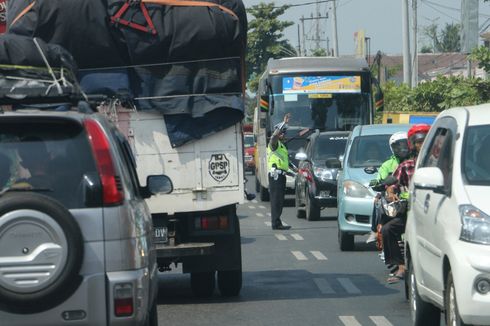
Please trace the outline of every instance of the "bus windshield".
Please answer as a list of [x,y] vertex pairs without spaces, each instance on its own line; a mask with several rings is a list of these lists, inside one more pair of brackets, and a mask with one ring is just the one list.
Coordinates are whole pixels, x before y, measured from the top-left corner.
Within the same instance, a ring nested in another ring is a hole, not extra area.
[[332,94],[273,94],[274,106],[274,110],[271,116],[271,122],[272,126],[282,121],[285,114],[290,112],[289,126],[293,126],[319,130],[324,131],[351,130],[357,125],[369,123],[370,101],[370,94],[364,94],[338,93]]
[[350,131],[357,125],[370,123],[371,101],[370,83],[366,80],[368,75],[361,74],[338,73],[330,75],[278,75],[271,78],[272,99],[274,104],[271,114],[271,126],[280,122],[286,113],[290,113],[289,125],[293,127],[299,127],[313,129],[318,129],[322,131]]

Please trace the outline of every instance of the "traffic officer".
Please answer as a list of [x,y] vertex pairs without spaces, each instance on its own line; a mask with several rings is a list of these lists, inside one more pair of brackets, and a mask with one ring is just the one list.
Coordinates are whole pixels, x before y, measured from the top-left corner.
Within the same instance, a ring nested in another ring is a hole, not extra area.
[[280,141],[284,139],[285,133],[287,129],[289,118],[289,112],[284,117],[283,121],[275,126],[275,130],[270,139],[267,149],[267,162],[269,173],[269,187],[271,211],[271,221],[272,229],[277,230],[285,230],[290,229],[290,226],[283,225],[280,218],[281,216],[283,207],[286,182],[286,173],[289,167],[288,151],[285,145]]

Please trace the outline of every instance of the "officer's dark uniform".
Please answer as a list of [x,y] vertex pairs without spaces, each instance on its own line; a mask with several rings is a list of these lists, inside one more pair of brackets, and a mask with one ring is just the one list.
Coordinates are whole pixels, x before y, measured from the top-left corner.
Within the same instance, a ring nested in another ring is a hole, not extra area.
[[286,183],[286,174],[289,164],[287,147],[278,140],[277,143],[277,148],[273,150],[270,143],[267,148],[267,159],[269,174],[268,172],[271,212],[271,219],[272,229],[287,229],[291,228],[282,224],[280,217],[281,216],[284,202],[285,189]]

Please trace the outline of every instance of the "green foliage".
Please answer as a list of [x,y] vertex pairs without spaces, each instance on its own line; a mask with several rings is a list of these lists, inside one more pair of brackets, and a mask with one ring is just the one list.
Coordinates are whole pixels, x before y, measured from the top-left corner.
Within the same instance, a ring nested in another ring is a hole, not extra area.
[[422,48],[425,52],[423,53],[438,52],[458,52],[461,50],[460,37],[460,25],[455,23],[446,24],[441,31],[438,30],[439,28],[437,24],[432,24],[423,28],[421,33],[429,40],[430,44],[428,45],[423,45]]
[[485,72],[490,73],[490,49],[484,46],[479,46],[481,47],[474,48],[470,56],[471,60],[479,61],[478,62],[479,69],[480,68],[484,69]]
[[318,57],[323,56],[327,56],[327,53],[325,49],[321,48],[316,48],[318,49],[312,50],[311,55],[314,56]]
[[454,76],[450,77],[445,77],[441,76],[434,80],[420,83],[417,87],[410,89],[406,84],[398,85],[392,82],[384,84],[385,104],[385,111],[400,112],[408,111],[423,112],[439,112],[452,107],[473,105],[490,102],[490,82],[479,78],[466,79]]
[[248,89],[253,92],[256,91],[259,77],[265,69],[269,58],[276,58],[296,56],[297,54],[293,46],[284,37],[283,30],[295,23],[288,21],[282,21],[278,19],[289,7],[288,5],[277,7],[272,3],[262,3],[250,7],[246,10],[250,15],[254,17],[249,23],[248,37],[247,42],[247,69]]

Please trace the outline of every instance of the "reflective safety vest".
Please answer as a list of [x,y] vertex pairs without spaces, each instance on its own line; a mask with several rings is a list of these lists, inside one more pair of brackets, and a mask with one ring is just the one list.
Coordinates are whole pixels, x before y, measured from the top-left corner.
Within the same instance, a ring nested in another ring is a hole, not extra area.
[[284,171],[288,171],[289,165],[288,155],[288,151],[285,145],[278,141],[278,145],[276,150],[274,152],[270,147],[270,143],[267,147],[267,164],[269,171],[273,169],[272,168],[273,164],[276,164],[276,167]]

